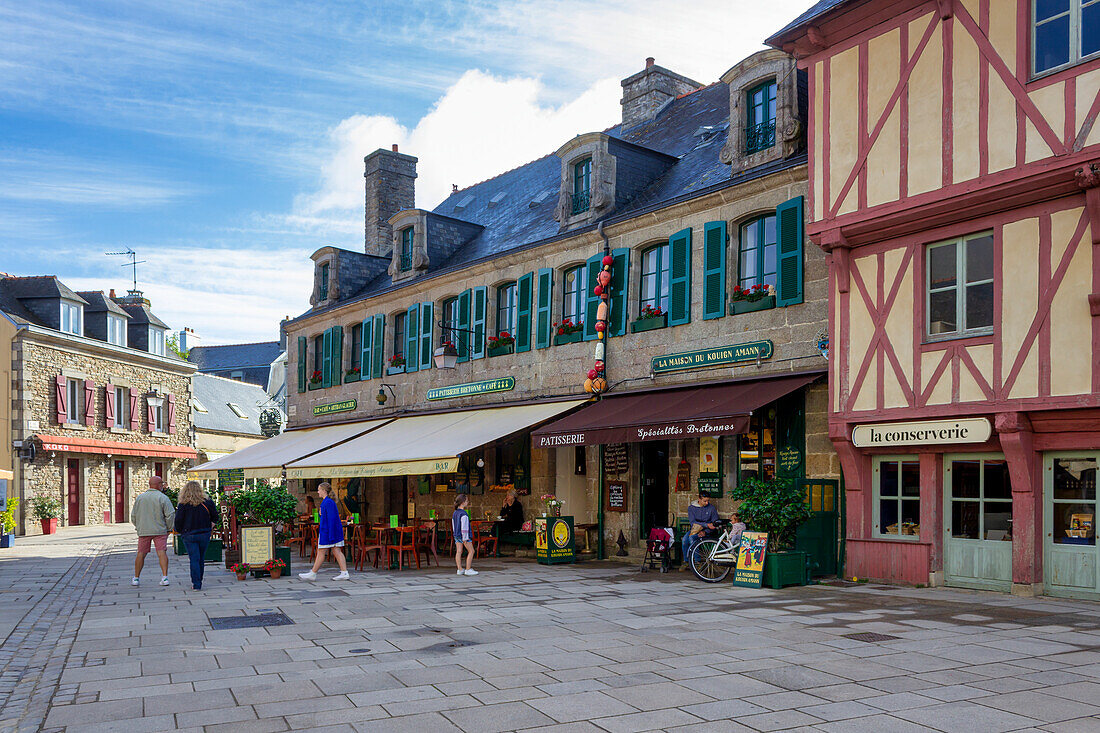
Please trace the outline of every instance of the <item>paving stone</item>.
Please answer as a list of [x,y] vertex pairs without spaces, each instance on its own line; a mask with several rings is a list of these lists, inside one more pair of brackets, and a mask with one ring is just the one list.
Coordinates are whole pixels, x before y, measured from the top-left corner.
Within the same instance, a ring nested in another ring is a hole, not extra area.
[[598,717],[636,712],[636,709],[605,694],[598,692],[565,694],[557,697],[528,700],[526,703],[558,722],[571,722],[583,720],[591,720]]
[[977,730],[986,733],[1002,733],[1040,724],[1039,720],[964,701],[895,712],[893,716],[946,733],[972,733]]
[[636,733],[643,731],[664,730],[670,727],[700,723],[700,719],[682,710],[674,708],[664,708],[649,711],[605,718],[597,718],[592,722],[612,733]]
[[772,731],[793,729],[799,726],[809,726],[821,722],[820,719],[796,710],[784,710],[780,711],[770,711],[753,715],[738,716],[738,721],[751,729],[759,731]]
[[982,705],[1000,710],[1014,713],[1045,722],[1050,723],[1100,714],[1100,700],[1093,698],[1093,702],[1098,704],[1087,704],[1059,697],[1050,696],[1043,691],[1022,691],[985,698],[979,701]]
[[546,715],[521,702],[514,702],[494,705],[486,705],[468,709],[451,710],[442,714],[465,732],[472,733],[498,733],[525,728],[553,725],[555,721]]

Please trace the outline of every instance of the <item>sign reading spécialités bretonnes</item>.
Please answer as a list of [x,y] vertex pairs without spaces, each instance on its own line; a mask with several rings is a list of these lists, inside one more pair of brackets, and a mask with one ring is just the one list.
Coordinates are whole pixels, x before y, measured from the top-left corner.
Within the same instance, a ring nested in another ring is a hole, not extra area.
[[745,433],[749,417],[747,416],[693,420],[663,423],[657,422],[640,426],[618,427],[601,427],[591,431],[536,436],[535,447],[542,448],[551,447],[574,446],[603,443],[623,443],[706,436],[729,435]]
[[676,371],[697,369],[763,360],[771,358],[774,346],[770,340],[765,340],[714,348],[654,357],[651,362],[651,373],[658,374]]
[[953,444],[982,443],[990,439],[992,428],[989,420],[985,418],[961,418],[954,420],[921,421],[862,425],[853,428],[852,444],[860,448],[940,444]]

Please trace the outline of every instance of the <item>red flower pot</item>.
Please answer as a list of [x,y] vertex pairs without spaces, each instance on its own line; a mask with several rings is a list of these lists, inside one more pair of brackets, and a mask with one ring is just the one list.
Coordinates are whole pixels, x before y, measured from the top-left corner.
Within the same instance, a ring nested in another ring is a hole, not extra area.
[[47,535],[56,533],[59,519],[55,518],[51,518],[47,519],[42,519],[41,522],[43,534]]

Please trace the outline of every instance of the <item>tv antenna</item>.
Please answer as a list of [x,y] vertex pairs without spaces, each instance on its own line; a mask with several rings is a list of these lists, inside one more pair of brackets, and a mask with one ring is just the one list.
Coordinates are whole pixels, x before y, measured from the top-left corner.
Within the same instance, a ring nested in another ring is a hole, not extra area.
[[105,255],[110,256],[126,256],[128,261],[121,266],[126,267],[132,267],[133,273],[133,289],[129,291],[129,295],[141,295],[141,291],[137,289],[137,278],[136,269],[137,265],[146,263],[147,261],[138,261],[136,252],[132,248],[128,247],[125,251],[113,252],[106,252]]

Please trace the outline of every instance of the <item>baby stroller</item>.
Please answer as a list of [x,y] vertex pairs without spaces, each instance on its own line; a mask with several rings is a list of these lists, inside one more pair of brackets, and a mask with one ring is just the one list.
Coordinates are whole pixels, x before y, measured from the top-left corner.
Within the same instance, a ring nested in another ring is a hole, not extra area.
[[669,527],[664,528],[655,527],[650,530],[646,544],[646,549],[641,568],[641,572],[645,572],[649,569],[659,567],[661,573],[667,573],[671,566],[671,549],[675,534],[673,528]]

